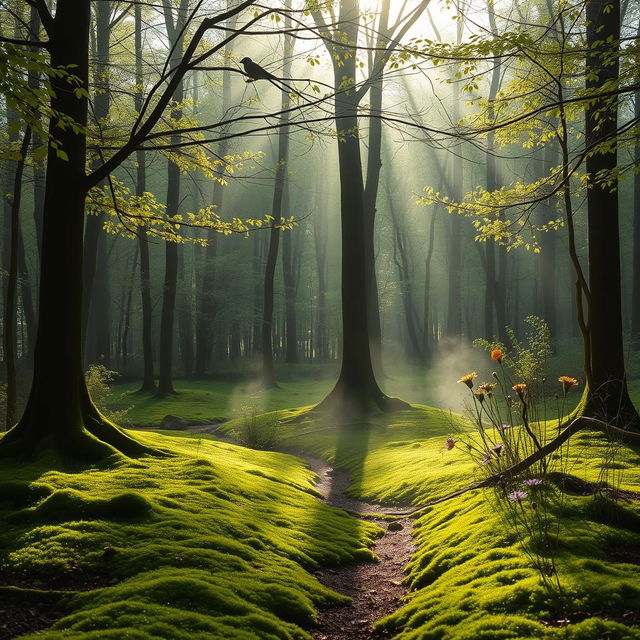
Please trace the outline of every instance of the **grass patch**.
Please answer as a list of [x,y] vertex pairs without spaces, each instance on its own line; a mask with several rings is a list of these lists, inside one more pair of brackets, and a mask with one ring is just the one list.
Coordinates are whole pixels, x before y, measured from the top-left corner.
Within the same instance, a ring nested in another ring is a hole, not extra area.
[[345,598],[325,588],[308,572],[316,567],[373,558],[369,547],[380,530],[316,500],[311,484],[313,475],[302,462],[289,455],[254,451],[206,439],[145,434],[144,441],[171,450],[174,457],[121,462],[112,469],[91,468],[81,472],[45,471],[51,465],[3,467],[0,471],[0,573],[3,583],[42,589],[69,589],[76,592],[62,598],[68,614],[43,635],[49,640],[80,640],[117,638],[190,640],[207,638],[304,640],[310,636],[300,628],[313,625],[316,608],[345,602]]

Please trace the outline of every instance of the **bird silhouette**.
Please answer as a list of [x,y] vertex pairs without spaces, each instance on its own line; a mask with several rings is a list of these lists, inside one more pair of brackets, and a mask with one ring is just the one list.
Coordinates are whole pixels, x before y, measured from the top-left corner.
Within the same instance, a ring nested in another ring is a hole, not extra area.
[[288,84],[282,79],[275,76],[248,57],[244,57],[240,61],[248,78],[245,82],[249,83],[258,80],[266,80],[285,93],[292,94],[303,97],[301,93]]
[[262,79],[279,81],[281,80],[256,63],[250,57],[245,57],[239,61],[243,65],[245,72],[249,77],[248,82]]

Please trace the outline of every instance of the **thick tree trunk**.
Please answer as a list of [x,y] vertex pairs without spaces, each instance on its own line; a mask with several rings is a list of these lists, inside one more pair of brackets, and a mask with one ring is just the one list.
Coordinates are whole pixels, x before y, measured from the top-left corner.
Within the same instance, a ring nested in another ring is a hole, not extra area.
[[[361,155],[359,139],[352,133],[357,130],[356,105],[346,95],[336,100],[336,130],[343,133],[338,143],[341,209],[342,283],[342,364],[339,378],[332,392],[320,403],[319,408],[334,408],[340,412],[361,414],[376,409],[386,410],[401,405],[400,401],[393,402],[383,394],[376,380],[371,357],[367,308],[368,276],[366,244],[373,239],[363,232],[365,222]],[[336,82],[338,86],[345,69],[336,68]]]
[[[129,454],[142,454],[147,450],[101,416],[89,398],[83,373],[82,324],[82,281],[78,276],[82,273],[86,186],[86,138],[69,127],[60,130],[52,120],[51,137],[59,141],[69,160],[62,160],[53,148],[49,147],[47,167],[39,305],[40,319],[34,358],[34,375],[29,399],[22,419],[0,442],[0,455],[29,456],[44,448],[55,448],[61,455],[92,460],[114,453],[116,449]],[[74,0],[58,0],[49,46],[52,66],[72,67],[82,86],[88,86],[88,47],[90,12],[89,3],[78,3]],[[86,125],[88,100],[69,91],[65,79],[50,78],[54,94],[51,100],[51,108],[67,115],[81,126]]]
[[[591,297],[591,386],[589,390],[587,409],[589,414],[623,427],[638,426],[640,420],[628,394],[624,359],[621,302],[621,285],[618,187],[615,172],[617,164],[617,148],[613,145],[606,150],[587,156],[586,167],[589,178],[587,198],[589,240],[589,285]],[[620,29],[620,0],[586,0],[587,40],[586,89],[597,92],[604,83],[617,81],[619,72],[618,58],[612,55],[612,47],[619,47]],[[602,141],[615,140],[617,128],[617,97],[591,101],[586,109],[585,140],[588,149]],[[601,171],[606,174],[605,180],[597,179]]]

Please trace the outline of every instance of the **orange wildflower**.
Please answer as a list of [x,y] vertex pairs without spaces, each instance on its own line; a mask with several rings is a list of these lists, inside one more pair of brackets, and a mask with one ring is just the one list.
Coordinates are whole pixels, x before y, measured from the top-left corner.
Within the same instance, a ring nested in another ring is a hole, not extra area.
[[513,392],[514,390],[522,401],[523,399],[525,391],[526,393],[527,385],[524,383],[517,383],[512,386]]
[[470,390],[473,386],[473,380],[477,377],[477,373],[475,372],[471,372],[461,377],[458,381],[458,383],[462,383],[466,385]]
[[572,387],[578,386],[578,380],[572,377],[566,376],[559,376],[558,381],[562,384],[564,393],[565,393]]
[[495,349],[491,351],[491,358],[496,361],[501,362],[504,356],[504,352],[499,349]]

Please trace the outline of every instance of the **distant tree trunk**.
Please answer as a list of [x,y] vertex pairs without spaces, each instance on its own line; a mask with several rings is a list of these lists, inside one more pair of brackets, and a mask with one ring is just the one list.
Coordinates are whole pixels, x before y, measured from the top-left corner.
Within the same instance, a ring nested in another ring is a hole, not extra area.
[[403,230],[395,204],[395,199],[390,187],[395,178],[390,168],[388,177],[385,183],[385,190],[392,224],[394,240],[393,245],[393,259],[397,268],[401,299],[403,305],[408,341],[405,341],[405,347],[408,360],[418,363],[424,360],[424,356],[415,314],[415,308],[412,287],[411,267],[406,242],[406,235]]
[[262,311],[264,291],[263,292],[264,274],[263,266],[264,260],[264,251],[265,243],[268,244],[268,236],[261,232],[253,235],[253,247],[252,264],[254,277],[252,294],[253,298],[252,346],[252,354],[257,358],[261,358]]
[[[587,193],[589,265],[589,284],[591,299],[591,383],[586,411],[620,426],[637,428],[640,419],[628,395],[624,358],[621,301],[621,283],[618,196],[618,187],[615,172],[617,164],[617,149],[614,143],[608,150],[587,156],[586,165],[589,182]],[[620,0],[587,0],[586,7],[587,32],[586,89],[597,92],[605,82],[617,82],[619,74],[619,60],[612,52],[612,46],[619,47],[620,29]],[[608,143],[616,140],[618,107],[616,97],[591,101],[586,108],[585,141],[588,149],[604,140]],[[607,179],[603,182],[596,177],[604,171]]]
[[7,378],[5,427],[11,428],[16,421],[17,399],[17,343],[16,328],[18,264],[18,257],[20,245],[20,211],[22,191],[22,180],[26,158],[30,143],[31,135],[31,130],[29,126],[24,131],[20,152],[21,156],[15,167],[12,202],[11,207],[9,246],[9,259],[4,311],[3,344]]
[[435,228],[437,216],[437,212],[433,211],[429,222],[428,241],[427,250],[425,258],[424,280],[423,301],[423,346],[422,351],[424,360],[424,364],[428,364],[432,356],[434,347],[433,342],[434,334],[431,321],[431,316],[432,312],[431,307],[430,293],[431,285],[431,266],[435,242]]
[[129,343],[129,339],[131,320],[131,313],[135,274],[137,266],[138,256],[138,247],[137,245],[132,262],[131,278],[127,286],[126,297],[124,308],[124,314],[122,335],[120,344],[121,350],[121,359],[122,367],[124,368],[128,365]]
[[[553,231],[541,234],[541,253],[538,257],[539,278],[541,287],[542,309],[542,314],[550,329],[554,345],[557,338],[557,305],[556,301],[557,293],[556,283],[557,277],[556,244],[556,232]],[[543,151],[543,170],[544,176],[548,177],[552,169],[558,163],[558,155],[556,146],[548,142]],[[557,217],[552,203],[546,201],[541,208],[544,224]]]
[[[158,394],[162,395],[175,393],[173,385],[173,366],[174,324],[177,288],[178,266],[178,245],[174,242],[166,242],[165,251],[165,269],[160,329],[159,368]],[[175,22],[173,15],[173,7],[169,0],[163,0],[163,9],[168,37],[173,51],[171,66],[178,64],[182,55],[184,35],[183,30],[187,17],[188,0],[180,0]],[[167,186],[166,209],[170,216],[177,215],[180,205],[180,167],[169,159],[167,170]],[[176,120],[180,118],[184,96],[184,83],[180,81],[174,93],[173,100],[175,105],[172,111],[172,118]],[[180,134],[172,134],[171,144],[179,144]]]
[[[218,242],[218,233],[214,230],[207,230],[207,245],[204,252],[204,260],[201,283],[200,292],[196,300],[196,322],[195,337],[196,341],[195,356],[195,368],[194,372],[197,377],[203,376],[212,357],[213,337],[213,328],[216,312],[216,288],[215,259],[217,254]],[[222,114],[226,114],[231,106],[231,73],[223,70],[222,79]],[[214,181],[212,199],[211,203],[219,213],[223,203],[224,188],[220,181]],[[229,153],[229,140],[222,140],[219,144],[217,151],[217,156],[224,157]],[[224,59],[224,66],[231,66],[233,48],[231,43],[225,48]],[[233,28],[235,21],[235,17],[229,26]]]
[[[447,313],[445,331],[447,337],[457,339],[462,337],[461,281],[462,255],[462,235],[463,231],[461,215],[452,215],[450,219],[447,256],[448,262],[448,286]],[[463,159],[459,150],[453,157],[452,187],[454,201],[461,202],[463,193]],[[460,120],[461,114],[459,81],[454,78],[452,85],[452,120],[455,124]],[[457,23],[457,44],[461,43],[464,29],[464,21],[461,16]]]
[[35,346],[36,324],[37,324],[36,313],[32,292],[30,276],[26,259],[26,254],[24,242],[24,237],[19,225],[18,227],[18,268],[20,284],[20,291],[22,303],[22,309],[27,330],[27,346],[25,350],[28,358],[32,359]]
[[286,345],[285,362],[291,364],[296,364],[299,362],[298,344],[298,322],[296,305],[297,303],[297,274],[300,272],[296,270],[294,241],[296,237],[292,231],[284,233],[282,240],[282,263],[286,318]]
[[[146,234],[140,231],[138,238],[138,242],[140,258],[140,283],[142,314],[143,381],[139,392],[155,392],[156,388],[154,372],[154,361],[152,331],[152,315],[151,282],[149,248]],[[134,96],[134,106],[137,113],[141,111],[143,104],[143,86],[144,80],[142,63],[143,47],[142,37],[143,29],[141,4],[136,4],[134,10],[135,54],[136,60],[136,85],[137,89]],[[144,150],[138,149],[136,153],[136,196],[142,196],[146,191],[146,158]]]
[[[491,339],[494,334],[494,310],[497,305],[497,293],[498,285],[496,275],[496,266],[495,257],[496,247],[493,239],[488,239],[485,244],[485,257],[484,261],[486,277],[485,282],[484,313],[484,332],[487,339]],[[486,157],[486,191],[494,191],[498,186],[498,179],[495,152],[495,133],[491,131],[487,134]],[[494,119],[494,104],[501,82],[501,69],[500,58],[497,58],[492,70],[488,101],[487,121],[491,123]],[[487,0],[487,11],[491,32],[497,37],[498,33],[495,16],[494,0]],[[504,327],[499,327],[499,331],[504,331]]]
[[[111,335],[109,279],[103,231],[103,214],[88,216],[85,229],[84,266],[83,274],[84,280],[83,300],[84,304],[84,325],[86,352],[90,362],[100,361],[109,367],[111,357]],[[93,98],[93,112],[100,132],[109,113],[110,89],[109,83],[111,0],[103,0],[95,4],[95,55],[96,59],[95,84],[99,89]],[[90,333],[92,340],[87,344],[87,330],[90,324],[92,329]]]
[[[316,323],[314,329],[314,350],[320,362],[325,363],[329,360],[328,329],[327,286],[327,257],[326,259],[328,237],[325,204],[325,198],[319,204],[313,219],[314,239],[318,291]],[[319,173],[327,175],[323,170]]]
[[179,319],[180,350],[182,361],[182,369],[185,376],[187,377],[191,375],[193,371],[194,355],[194,335],[191,309],[192,305],[191,295],[192,289],[191,283],[192,273],[192,268],[186,264],[184,247],[179,256],[179,275],[181,283],[180,290]]

